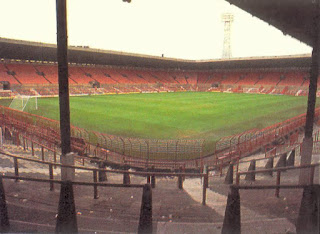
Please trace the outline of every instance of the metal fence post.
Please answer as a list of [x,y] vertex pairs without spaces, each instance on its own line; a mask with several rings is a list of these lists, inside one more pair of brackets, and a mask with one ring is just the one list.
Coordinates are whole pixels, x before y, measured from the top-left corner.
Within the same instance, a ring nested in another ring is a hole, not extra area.
[[44,147],[42,145],[41,148],[42,161],[45,161],[44,154]]
[[[98,188],[96,184],[94,186],[94,199],[98,199]],[[93,170],[93,179],[94,183],[97,183],[97,176],[98,178],[97,174],[98,174],[97,170]]]
[[[277,171],[276,185],[279,186],[280,186],[281,171]],[[277,187],[275,193],[275,195],[278,199],[279,197],[280,189],[281,188]]]
[[208,174],[205,174],[204,176],[203,191],[202,205],[206,205],[206,192],[208,185]]
[[[14,164],[15,176],[18,177],[19,177],[19,172],[18,163],[18,159],[16,158],[14,158]],[[17,182],[20,180],[18,179],[14,180]]]
[[34,145],[33,141],[31,141],[32,155],[33,157],[34,155]]
[[[53,168],[52,164],[49,164],[49,172],[50,180],[54,180],[53,179]],[[54,183],[51,181],[50,184],[50,191],[54,191]]]

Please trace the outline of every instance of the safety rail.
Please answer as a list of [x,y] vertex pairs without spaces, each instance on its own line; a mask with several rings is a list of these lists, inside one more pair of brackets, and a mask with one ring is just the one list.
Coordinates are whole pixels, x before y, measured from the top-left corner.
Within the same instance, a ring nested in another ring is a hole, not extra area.
[[124,165],[142,166],[146,168],[153,167],[151,166],[155,166],[158,168],[163,168],[168,169],[166,168],[178,169],[181,167],[185,168],[185,162],[176,162],[160,160],[154,161],[136,160],[138,159],[134,160],[134,158],[130,159],[125,158],[123,162]]
[[101,187],[128,188],[138,188],[143,189],[141,206],[140,213],[140,220],[138,226],[138,234],[148,230],[148,232],[152,231],[152,193],[150,185],[146,184],[118,184],[90,182],[73,181],[69,181],[49,179],[32,178],[20,176],[0,175],[0,190],[1,198],[0,196],[1,208],[1,232],[10,232],[11,227],[10,222],[8,211],[6,203],[5,192],[3,184],[2,179],[13,179],[18,182],[19,180],[36,182],[49,183],[52,185],[55,183],[61,185],[60,193],[60,197],[58,205],[58,213],[56,217],[57,219],[55,230],[56,232],[69,233],[77,233],[78,229],[75,202],[73,190],[73,185],[86,186],[93,186],[94,188]]
[[[253,161],[256,162],[268,160],[269,161],[271,159],[279,158],[283,157],[283,155],[287,156],[287,154],[291,152],[292,153],[294,153],[293,161],[296,156],[295,149],[297,148],[293,148],[293,149],[283,153],[272,156],[261,158],[248,160],[244,161],[240,161],[239,158],[237,160],[235,164],[236,164],[236,173],[240,172],[239,171],[239,168],[240,164],[250,163],[250,165]],[[294,161],[292,162],[293,164],[294,166]],[[273,160],[272,163],[273,165]]]
[[[161,177],[166,177],[164,176],[173,177],[178,177],[178,188],[183,190],[183,179],[186,177],[198,177],[204,179],[202,193],[202,204],[205,205],[206,203],[206,192],[209,183],[208,179],[209,179],[208,173],[168,173],[148,171],[146,172],[138,171],[120,170],[116,170],[97,168],[79,166],[69,165],[65,165],[58,163],[47,162],[15,155],[8,153],[4,152],[0,152],[0,154],[14,159],[14,173],[16,177],[19,177],[19,168],[18,159],[43,164],[49,165],[49,174],[50,180],[54,180],[53,170],[53,166],[57,166],[61,168],[67,168],[91,171],[93,172],[93,181],[96,182],[98,181],[98,173],[110,173],[123,174],[123,184],[130,184],[130,177],[128,178],[129,175],[143,176],[147,176],[147,183],[150,183],[153,188],[155,187],[156,176]],[[98,192],[96,187],[94,187],[94,198],[97,199],[98,197]],[[50,190],[54,190],[53,184],[50,184]]]
[[291,152],[294,150],[297,152],[296,149],[299,148],[300,150],[300,145],[302,144],[297,144],[290,149],[284,152],[276,154],[272,156],[266,156],[262,158],[255,159],[242,161],[238,160],[240,161],[237,160],[236,164],[240,164],[247,163],[251,162],[252,160],[259,161],[267,160],[271,158],[281,157],[283,154]]
[[35,154],[34,145],[36,145],[40,146],[41,150],[41,156],[43,162],[45,159],[44,149],[46,149],[48,151],[53,153],[54,161],[55,163],[57,160],[57,148],[53,147],[49,147],[41,143],[35,141],[29,137],[26,136],[22,136],[23,145],[23,149],[25,152],[28,148],[28,139],[31,143],[31,148],[32,156],[36,155]]
[[[301,115],[294,117],[279,123],[277,123],[261,130],[260,130],[253,134],[252,132],[248,131],[249,137],[242,137],[243,141],[232,141],[228,140],[230,143],[229,147],[222,151],[215,154],[209,161],[209,158],[205,164],[212,166],[219,164],[221,159],[226,165],[231,161],[227,159],[232,157],[237,156],[243,157],[258,150],[262,147],[267,145],[281,138],[292,134],[295,139],[297,139],[296,135],[295,135],[300,128],[304,127],[305,123],[306,114],[301,114]],[[315,121],[319,120],[320,112],[320,108],[316,108],[315,113]],[[241,134],[233,136],[236,137],[242,136]]]
[[[212,166],[210,166],[210,170],[219,170],[220,174],[221,177],[222,175],[222,171],[223,167],[227,166],[231,163],[237,162],[235,163],[237,164],[246,162],[244,161],[240,162],[240,159],[244,157],[241,156],[241,151],[240,154],[234,154],[234,153],[223,155],[225,156],[217,157],[215,160],[215,164]],[[294,143],[281,145],[278,147],[286,147],[282,152],[278,150],[278,154],[276,154],[273,156],[267,156],[266,152],[265,154],[265,158],[258,159],[257,161],[272,158],[275,156],[277,157],[278,156],[282,154],[287,153],[293,150],[295,150],[298,152],[302,151],[301,150],[301,144],[303,143],[296,142]],[[317,132],[313,135],[317,135],[319,133]],[[237,168],[238,170],[238,165]]]
[[251,174],[251,175],[255,174],[264,173],[277,172],[276,181],[276,186],[278,186],[278,187],[275,192],[275,196],[278,197],[279,197],[280,191],[281,172],[286,172],[284,171],[300,169],[310,168],[309,184],[313,184],[314,180],[314,176],[315,168],[320,166],[320,163],[316,163],[314,164],[297,166],[293,166],[274,168],[270,169],[252,170],[244,172],[240,172],[236,173],[236,185],[239,185],[240,183],[240,176],[242,175],[246,175]]
[[272,158],[275,158],[280,157],[284,154],[291,152],[297,148],[298,147],[300,147],[300,143],[299,145],[296,145],[292,148],[285,152],[272,156],[261,158],[248,160],[246,161],[240,161],[241,157],[239,156],[235,156],[231,158],[230,158],[226,156],[223,158],[226,159],[225,163],[222,159],[221,162],[219,165],[211,167],[210,170],[219,170],[220,176],[224,175],[223,174],[223,167],[229,165],[227,164],[231,164],[236,165],[236,172],[240,171],[239,170],[239,165],[242,164],[249,163],[253,161],[259,161],[268,160]]

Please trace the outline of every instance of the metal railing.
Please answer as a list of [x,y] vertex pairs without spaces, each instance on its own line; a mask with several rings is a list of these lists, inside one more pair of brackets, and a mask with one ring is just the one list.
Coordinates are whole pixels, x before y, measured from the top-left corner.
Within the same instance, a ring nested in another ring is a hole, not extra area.
[[[154,189],[155,185],[156,177],[167,177],[165,176],[174,177],[178,177],[178,188],[181,189],[183,188],[183,179],[186,177],[196,177],[203,178],[204,180],[202,192],[203,194],[202,204],[205,205],[206,203],[206,191],[208,187],[209,179],[208,173],[168,173],[149,171],[145,172],[141,171],[117,170],[97,168],[69,165],[64,165],[59,163],[47,162],[15,155],[5,152],[0,152],[0,154],[9,157],[13,158],[14,162],[13,161],[14,167],[14,174],[17,179],[19,176],[19,165],[18,160],[23,160],[48,165],[49,177],[50,181],[54,180],[53,167],[68,168],[77,169],[81,170],[92,171],[93,175],[93,182],[96,183],[98,182],[98,173],[111,173],[122,174],[124,178],[123,182],[125,183],[125,177],[129,175],[133,175],[147,177],[147,183],[151,183],[151,184]],[[98,197],[98,193],[96,185],[92,185],[94,186],[94,198],[97,199]],[[53,181],[50,184],[50,191],[54,190]]]

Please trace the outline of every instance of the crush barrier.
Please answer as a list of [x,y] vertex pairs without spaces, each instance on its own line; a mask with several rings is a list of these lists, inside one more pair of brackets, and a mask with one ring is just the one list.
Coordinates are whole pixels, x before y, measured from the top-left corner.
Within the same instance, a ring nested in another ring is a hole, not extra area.
[[282,172],[287,172],[285,171],[291,170],[306,169],[306,168],[310,169],[309,180],[309,184],[313,184],[314,182],[315,172],[315,168],[320,166],[320,163],[316,163],[314,164],[306,165],[282,167],[267,169],[255,170],[251,170],[244,172],[238,172],[236,175],[236,185],[239,185],[240,183],[240,179],[241,175],[256,174],[261,173],[276,172],[277,176],[276,177],[276,186],[278,186],[275,191],[275,196],[278,197],[279,197],[280,191],[281,175]]
[[[202,185],[202,204],[205,205],[206,203],[206,192],[208,187],[209,181],[209,177],[208,173],[184,173],[181,169],[181,171],[177,173],[169,172],[157,172],[150,170],[144,171],[117,170],[80,166],[66,165],[59,163],[52,162],[39,160],[30,158],[26,158],[22,156],[18,156],[7,152],[0,152],[1,157],[13,158],[13,170],[16,181],[19,180],[20,175],[19,170],[19,160],[31,162],[48,166],[49,178],[52,182],[50,182],[50,191],[54,191],[54,177],[53,168],[56,167],[64,168],[68,168],[86,171],[91,171],[93,176],[93,181],[95,184],[88,183],[93,186],[93,195],[94,199],[98,199],[98,188],[96,184],[98,181],[98,173],[109,173],[120,174],[126,177],[133,175],[138,176],[147,177],[147,183],[150,184],[150,181],[154,189],[155,183],[156,177],[174,177],[178,178],[177,186],[181,190],[183,186],[183,178],[190,177],[203,178],[204,181]],[[119,187],[128,185],[130,188],[130,184],[126,183],[124,179],[122,184],[114,184],[114,187]],[[107,184],[102,186],[108,186]]]

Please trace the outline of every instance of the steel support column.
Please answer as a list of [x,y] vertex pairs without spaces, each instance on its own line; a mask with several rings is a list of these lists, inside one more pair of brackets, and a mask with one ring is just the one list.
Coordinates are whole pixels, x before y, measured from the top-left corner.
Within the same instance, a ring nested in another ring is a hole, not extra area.
[[[305,135],[302,145],[301,160],[300,164],[302,165],[311,164],[312,157],[313,139],[312,137],[313,133],[313,129],[315,110],[316,98],[317,86],[319,71],[319,62],[320,54],[319,56],[320,48],[320,35],[319,37],[320,32],[319,11],[319,0],[317,2],[316,10],[315,8],[314,23],[313,46],[311,67],[310,72],[310,79],[308,99],[308,103],[306,116]],[[308,184],[309,180],[310,169],[301,169],[299,178],[300,184]]]
[[57,24],[57,51],[58,69],[59,91],[60,122],[61,146],[62,155],[66,155],[66,154],[71,152],[70,133],[70,118],[69,95],[68,67],[68,54],[67,52],[68,48],[67,25],[67,11],[66,0],[56,0]]

